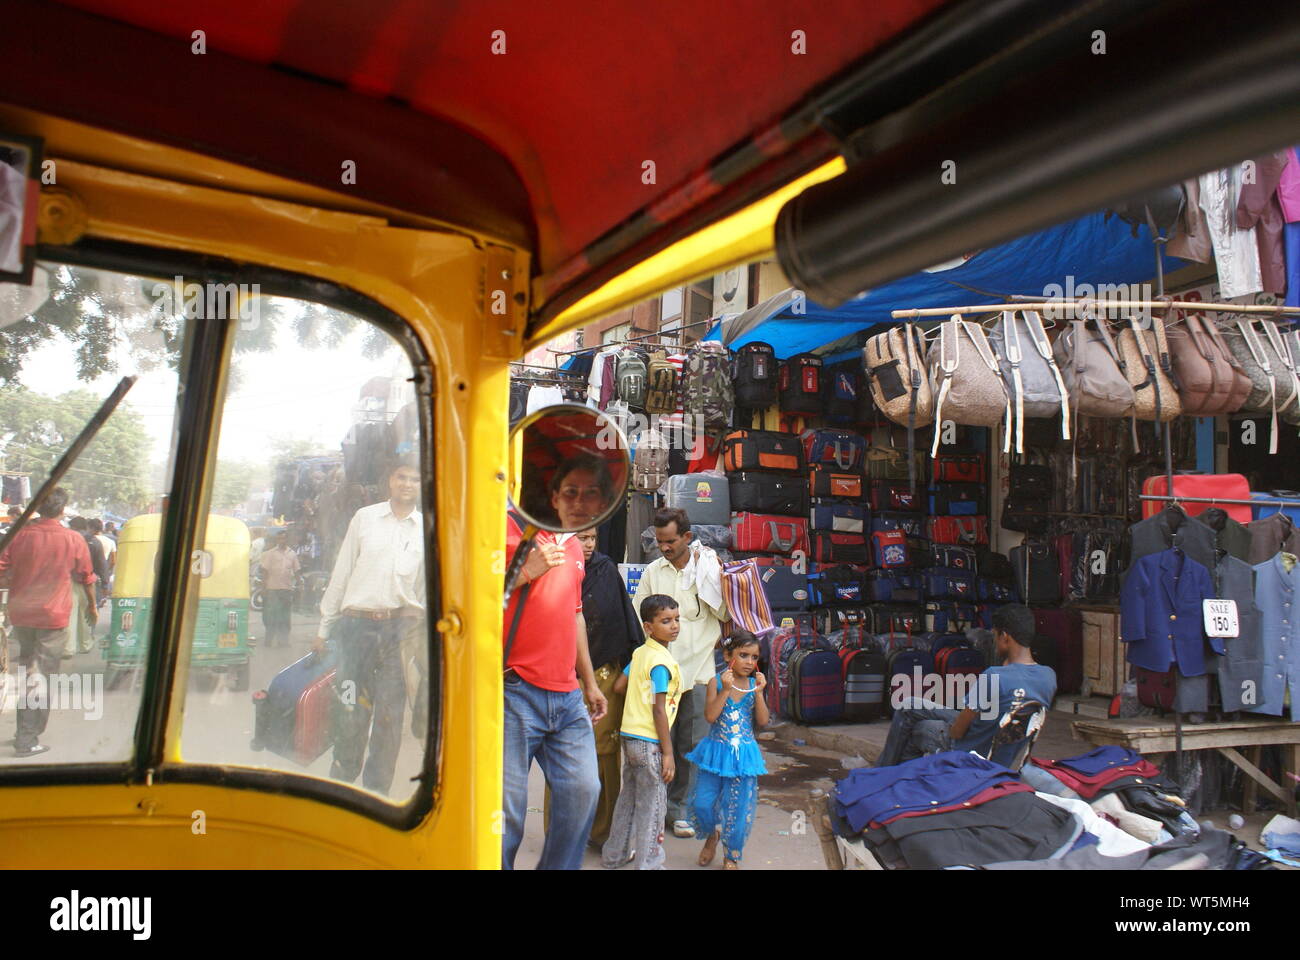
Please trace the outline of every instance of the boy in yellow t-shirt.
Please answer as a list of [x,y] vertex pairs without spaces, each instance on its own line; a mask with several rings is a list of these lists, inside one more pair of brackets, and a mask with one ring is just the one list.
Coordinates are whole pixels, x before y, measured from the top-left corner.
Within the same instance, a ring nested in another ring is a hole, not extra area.
[[602,850],[602,866],[612,869],[625,865],[635,856],[637,869],[664,869],[663,828],[667,806],[667,784],[673,780],[676,770],[670,732],[682,691],[680,670],[668,647],[680,633],[679,604],[667,595],[655,594],[642,600],[640,614],[648,640],[634,651],[632,661],[614,686],[615,694],[626,692],[621,732],[625,762],[621,788],[608,838]]

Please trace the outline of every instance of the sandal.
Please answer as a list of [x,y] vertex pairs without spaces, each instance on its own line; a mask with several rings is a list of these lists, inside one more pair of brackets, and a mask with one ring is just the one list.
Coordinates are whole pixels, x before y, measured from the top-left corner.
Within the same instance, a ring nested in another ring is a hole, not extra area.
[[715,832],[706,840],[697,861],[699,866],[706,867],[710,865],[714,860],[719,839],[719,834]]
[[724,859],[723,870],[738,870],[739,868],[738,862],[728,859]]

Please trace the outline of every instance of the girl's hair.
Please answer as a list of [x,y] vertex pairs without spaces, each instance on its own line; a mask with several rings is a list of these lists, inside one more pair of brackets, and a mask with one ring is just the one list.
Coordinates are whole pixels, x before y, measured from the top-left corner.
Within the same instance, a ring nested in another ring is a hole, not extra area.
[[759,645],[759,641],[752,632],[742,629],[734,629],[729,637],[723,641],[723,646],[724,652],[729,655],[734,653],[742,647],[750,645]]

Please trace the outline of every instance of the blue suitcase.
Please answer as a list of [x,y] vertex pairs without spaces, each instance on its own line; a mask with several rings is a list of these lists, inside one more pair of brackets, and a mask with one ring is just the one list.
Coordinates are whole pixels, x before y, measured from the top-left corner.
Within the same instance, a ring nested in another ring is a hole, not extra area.
[[838,653],[817,649],[799,649],[792,654],[789,663],[790,693],[790,716],[796,723],[809,724],[831,723],[842,719],[844,711],[844,691],[841,660]]
[[[1259,501],[1286,501],[1289,505],[1282,508],[1280,512],[1285,513],[1295,524],[1300,525],[1300,491],[1279,490],[1268,492],[1260,492],[1252,491],[1250,495],[1252,500]],[[1267,517],[1279,511],[1277,506],[1267,506],[1251,505],[1252,522]]]

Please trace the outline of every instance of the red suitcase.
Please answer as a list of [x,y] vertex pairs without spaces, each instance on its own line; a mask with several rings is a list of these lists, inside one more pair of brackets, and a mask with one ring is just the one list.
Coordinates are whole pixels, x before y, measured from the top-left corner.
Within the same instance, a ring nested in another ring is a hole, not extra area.
[[1054,608],[1039,608],[1033,610],[1037,633],[1055,640],[1056,654],[1057,694],[1077,694],[1081,689],[1083,681],[1083,650],[1082,617],[1077,610]]
[[[1173,479],[1173,496],[1242,500],[1249,501],[1251,497],[1249,481],[1241,474],[1174,474]],[[1221,508],[1232,518],[1243,524],[1251,523],[1252,518],[1251,507],[1247,504],[1221,504]],[[1149,495],[1167,495],[1166,476],[1162,474],[1145,479],[1141,493]],[[1154,516],[1168,505],[1168,501],[1144,500],[1142,518]],[[1210,503],[1183,502],[1182,507],[1189,516],[1195,516],[1215,505]]]
[[333,685],[337,670],[331,669],[304,690],[297,703],[293,741],[294,760],[305,766],[309,765],[322,755],[332,744],[331,709],[335,699]]

